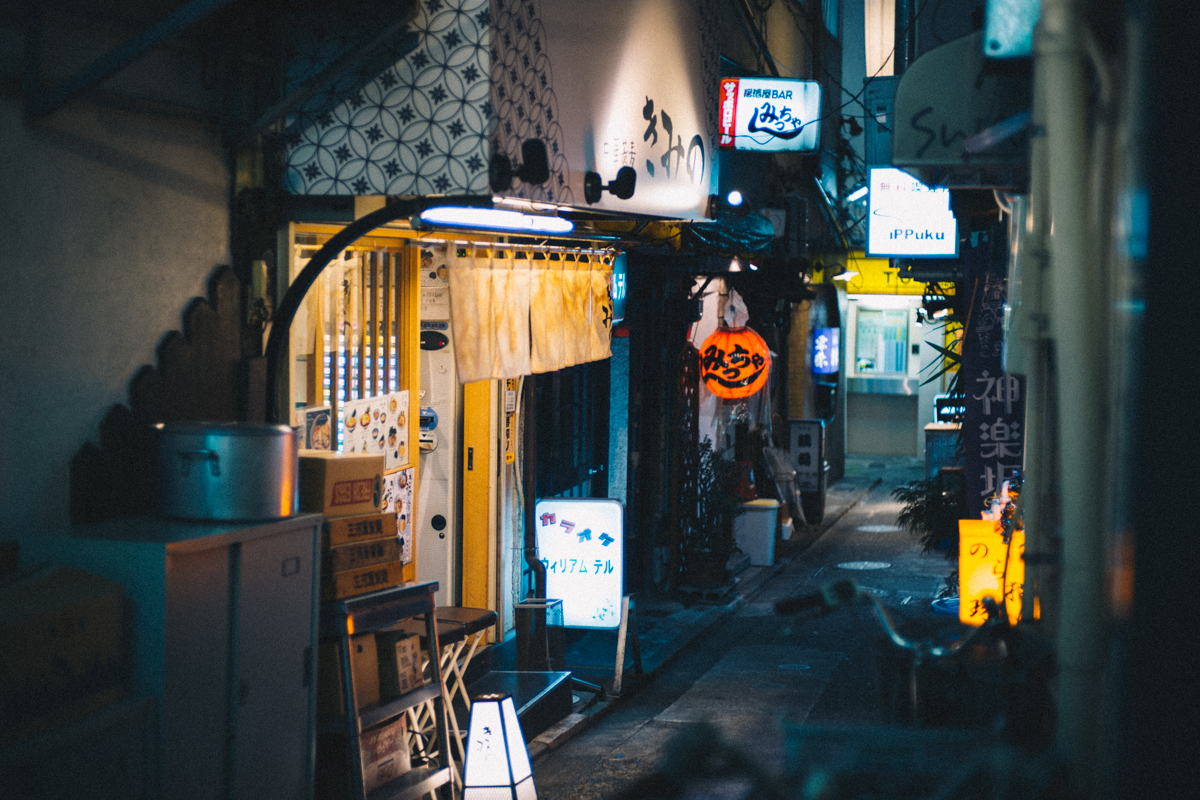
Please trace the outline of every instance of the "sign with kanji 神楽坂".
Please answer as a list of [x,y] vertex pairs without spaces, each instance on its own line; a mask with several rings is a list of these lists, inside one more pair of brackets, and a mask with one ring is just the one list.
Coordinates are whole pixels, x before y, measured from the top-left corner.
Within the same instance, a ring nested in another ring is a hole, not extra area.
[[538,557],[546,571],[546,596],[561,601],[565,627],[616,629],[620,624],[623,581],[624,510],[621,502],[611,499],[547,498],[536,501],[535,524]]

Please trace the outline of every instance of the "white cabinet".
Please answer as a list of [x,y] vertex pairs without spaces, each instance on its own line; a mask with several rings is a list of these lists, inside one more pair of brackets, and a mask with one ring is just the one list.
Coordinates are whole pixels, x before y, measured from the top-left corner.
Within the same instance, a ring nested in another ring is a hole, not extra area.
[[58,535],[29,536],[21,541],[22,563],[50,562],[76,566],[122,583],[132,604],[133,694],[158,698],[161,797],[184,800],[283,798],[309,798],[312,793],[316,620],[320,515],[304,515],[265,523],[193,523],[141,517],[73,528]]

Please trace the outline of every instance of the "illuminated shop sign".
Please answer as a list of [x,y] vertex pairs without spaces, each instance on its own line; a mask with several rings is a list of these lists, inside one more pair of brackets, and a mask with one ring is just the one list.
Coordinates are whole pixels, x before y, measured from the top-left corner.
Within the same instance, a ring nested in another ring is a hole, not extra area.
[[546,597],[562,600],[564,626],[569,627],[613,629],[620,625],[623,583],[624,509],[619,501],[611,499],[545,498],[537,500],[535,507],[535,526],[538,557],[546,570]]
[[622,252],[613,259],[610,290],[613,304],[613,316],[612,323],[616,324],[624,320],[627,292],[627,258]]
[[748,78],[727,78],[721,80],[720,95],[719,148],[759,151],[814,151],[819,147],[820,125],[821,89],[818,82],[782,79]]
[[812,342],[812,373],[824,375],[836,374],[839,369],[839,329],[835,327],[814,328]]
[[956,257],[958,253],[957,222],[950,209],[949,189],[929,187],[904,171],[893,168],[871,168],[869,179],[867,242],[867,255],[889,257]]

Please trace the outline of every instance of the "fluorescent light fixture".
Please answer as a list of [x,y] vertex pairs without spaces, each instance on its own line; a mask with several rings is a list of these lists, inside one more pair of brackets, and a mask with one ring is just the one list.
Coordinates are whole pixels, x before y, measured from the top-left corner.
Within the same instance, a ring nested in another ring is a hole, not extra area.
[[574,224],[570,221],[557,216],[526,214],[501,209],[451,206],[440,206],[427,209],[420,213],[419,218],[422,223],[436,226],[505,231],[517,233],[565,234],[574,231]]
[[854,202],[864,197],[869,192],[869,185],[864,185],[851,193],[847,198],[847,202]]
[[741,192],[737,190],[731,190],[727,196],[727,201],[730,206],[740,206],[743,201],[743,196]]
[[847,281],[859,274],[859,271],[846,270],[839,274],[832,277],[832,280],[839,281]]

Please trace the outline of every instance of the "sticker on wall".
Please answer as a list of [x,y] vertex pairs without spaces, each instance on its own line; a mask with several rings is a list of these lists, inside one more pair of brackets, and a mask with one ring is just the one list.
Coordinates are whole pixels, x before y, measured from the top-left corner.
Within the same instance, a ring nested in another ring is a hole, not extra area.
[[412,559],[412,537],[413,527],[411,521],[413,517],[413,478],[415,468],[410,466],[387,472],[384,477],[383,513],[395,513],[397,520],[397,530],[400,538],[402,563],[409,563]]

